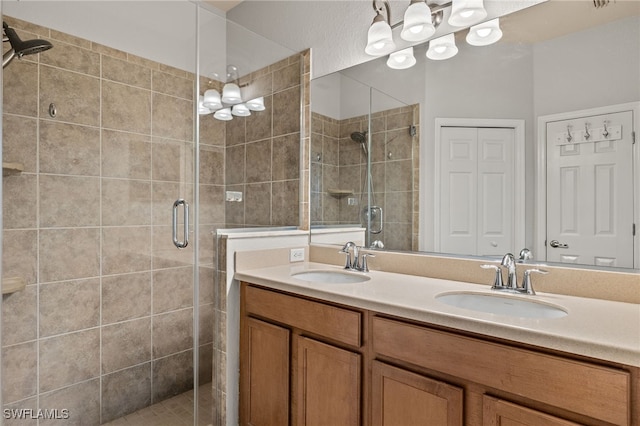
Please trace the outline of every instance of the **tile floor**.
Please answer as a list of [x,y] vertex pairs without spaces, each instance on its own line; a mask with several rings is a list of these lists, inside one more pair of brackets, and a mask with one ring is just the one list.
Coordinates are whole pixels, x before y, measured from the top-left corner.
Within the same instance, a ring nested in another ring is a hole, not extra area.
[[[189,391],[140,410],[126,416],[105,424],[103,426],[193,426],[193,390]],[[199,415],[198,426],[211,426],[213,413],[212,400],[212,383],[200,385],[198,395],[198,409]]]

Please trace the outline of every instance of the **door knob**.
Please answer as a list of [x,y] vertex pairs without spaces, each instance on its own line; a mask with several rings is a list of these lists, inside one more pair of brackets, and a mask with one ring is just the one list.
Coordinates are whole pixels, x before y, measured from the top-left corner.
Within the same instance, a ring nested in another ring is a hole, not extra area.
[[561,243],[557,240],[551,240],[550,243],[549,243],[552,248],[569,248],[569,246],[567,244]]

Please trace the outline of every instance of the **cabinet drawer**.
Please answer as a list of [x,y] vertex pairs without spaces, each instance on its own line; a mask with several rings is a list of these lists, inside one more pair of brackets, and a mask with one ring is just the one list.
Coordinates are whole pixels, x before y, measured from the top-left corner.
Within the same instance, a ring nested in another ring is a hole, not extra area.
[[267,318],[297,328],[326,337],[345,344],[357,347],[361,346],[362,313],[358,312],[271,291],[251,286],[245,286],[245,308],[247,314]]
[[550,355],[457,335],[397,321],[376,317],[373,321],[373,345],[375,353],[454,376],[490,387],[618,425],[628,425],[630,416],[630,375],[626,372]]

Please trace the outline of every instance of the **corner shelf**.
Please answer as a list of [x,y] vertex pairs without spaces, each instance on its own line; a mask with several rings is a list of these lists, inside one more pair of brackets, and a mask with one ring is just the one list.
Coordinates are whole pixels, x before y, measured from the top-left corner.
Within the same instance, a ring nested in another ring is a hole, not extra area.
[[337,198],[341,198],[346,196],[353,195],[354,191],[347,189],[328,189],[327,191],[329,195],[330,195]]
[[4,177],[8,176],[15,175],[22,173],[24,169],[24,167],[22,163],[14,163],[4,162],[2,163],[3,175]]
[[2,278],[2,295],[14,293],[25,289],[26,283],[25,279],[21,277],[12,277],[8,278]]

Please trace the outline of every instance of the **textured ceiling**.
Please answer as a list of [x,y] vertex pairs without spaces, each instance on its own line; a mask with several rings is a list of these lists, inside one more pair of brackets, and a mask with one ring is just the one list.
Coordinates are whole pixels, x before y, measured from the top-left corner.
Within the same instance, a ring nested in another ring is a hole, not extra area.
[[231,9],[236,6],[244,0],[205,0],[205,3],[207,3],[225,12],[229,11]]

